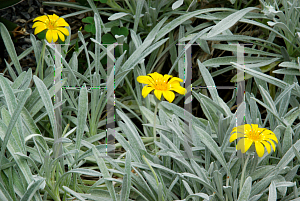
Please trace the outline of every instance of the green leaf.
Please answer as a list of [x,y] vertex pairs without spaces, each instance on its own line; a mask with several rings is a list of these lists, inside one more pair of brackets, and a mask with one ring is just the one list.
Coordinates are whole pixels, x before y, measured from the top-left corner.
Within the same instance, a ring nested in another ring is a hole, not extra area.
[[[171,31],[180,25],[184,22],[194,17],[203,13],[215,12],[222,11],[232,11],[232,9],[222,8],[210,8],[208,9],[203,9],[191,12],[189,12],[177,18],[176,18],[167,24],[162,28],[154,35],[156,35],[155,42],[161,39],[162,38]],[[148,36],[150,37],[149,34]]]
[[10,32],[11,36],[13,36],[12,31],[16,29],[18,26],[17,24],[10,21],[2,17],[0,17],[0,22],[4,24],[8,31]]
[[250,195],[252,183],[252,179],[251,177],[247,177],[246,181],[245,181],[243,186],[241,190],[241,193],[239,195],[238,201],[248,201]]
[[224,168],[226,171],[228,176],[229,176],[231,183],[233,183],[232,177],[230,171],[228,167],[225,159],[224,156],[221,151],[217,144],[207,132],[201,128],[193,125],[193,127],[196,131],[196,135],[198,135],[199,136],[201,140],[211,152],[216,158]]
[[32,198],[36,192],[40,189],[43,182],[45,182],[44,178],[40,179],[39,179],[35,181],[31,184],[29,186],[27,190],[20,201],[25,201],[32,200]]
[[58,138],[57,126],[55,117],[54,112],[54,108],[52,102],[51,97],[48,90],[43,81],[38,78],[38,77],[34,75],[33,78],[34,81],[39,93],[45,107],[49,117],[51,124],[53,132],[54,138],[54,140],[57,140]]
[[293,69],[279,69],[274,71],[273,72],[273,73],[280,74],[291,75],[300,76],[300,74],[299,70]]
[[[107,179],[111,178],[111,177],[108,170],[106,165],[103,159],[104,155],[101,155],[99,151],[93,146],[92,150],[97,162],[98,166],[100,170],[103,175],[104,178]],[[105,182],[111,197],[113,201],[117,201],[116,194],[114,188],[114,187],[111,181],[106,180]]]
[[125,27],[120,27],[120,28],[116,26],[115,26],[111,28],[111,34],[112,32],[113,36],[118,35],[124,35],[126,37],[128,36],[129,32],[127,28]]
[[133,161],[140,162],[141,162],[139,158],[139,157],[138,153],[139,154],[138,150],[134,149],[129,143],[129,142],[125,140],[125,139],[121,134],[117,133],[116,133],[115,137],[116,139],[128,153],[129,150],[132,154]]
[[74,191],[66,186],[63,186],[62,188],[69,193],[74,196],[78,199],[82,201],[85,201],[85,199],[78,193]]
[[259,168],[250,175],[253,181],[255,181],[255,180],[263,178],[264,176],[273,170],[274,170],[275,166],[269,165],[267,166],[263,166],[260,168]]
[[6,100],[8,108],[9,108],[11,113],[10,116],[15,118],[11,118],[4,138],[2,142],[0,156],[0,162],[4,156],[6,147],[9,142],[9,139],[12,134],[14,139],[15,137],[15,142],[19,144],[19,150],[21,153],[25,153],[25,143],[23,133],[19,128],[17,132],[15,136],[14,133],[16,132],[12,132],[14,126],[17,130],[18,125],[15,126],[16,123],[19,124],[21,123],[16,121],[20,121],[20,120],[19,116],[26,101],[30,95],[31,93],[31,89],[28,89],[24,91],[22,95],[22,99],[18,102],[18,105],[17,105],[15,97],[11,88],[3,76],[0,76],[0,84]]
[[[95,13],[99,16],[100,21],[101,25],[103,28],[104,33],[107,33],[105,26],[103,23],[102,18],[101,20],[99,12],[96,6],[95,5],[93,0],[87,0],[90,6],[94,12]],[[85,7],[84,9],[86,9]]]
[[82,22],[87,23],[95,24],[94,23],[94,18],[92,17],[85,17],[87,18],[83,18],[82,21]]
[[297,119],[300,114],[300,108],[296,109],[298,108],[293,108],[293,112],[289,112],[285,115],[283,119],[285,119],[288,124],[289,125],[293,125],[294,121]]
[[[140,110],[144,116],[149,122],[151,124],[155,123],[154,122],[154,113],[150,110],[147,108],[143,106],[140,106]],[[161,124],[158,117],[156,115],[156,120],[157,120],[156,124],[159,125]]]
[[140,136],[137,131],[134,124],[132,122],[127,115],[126,115],[121,111],[117,109],[117,113],[124,122],[126,127],[128,130],[128,132],[125,132],[129,141],[131,145],[138,149],[145,150],[145,147],[142,141]]
[[102,42],[104,45],[108,44],[112,44],[118,41],[109,33],[106,34],[104,34],[101,38]]
[[19,75],[22,73],[22,69],[18,59],[16,51],[12,40],[8,31],[3,23],[0,23],[0,31],[2,38],[3,41],[7,51]]
[[207,194],[203,193],[195,193],[197,194],[192,194],[186,197],[185,200],[189,200],[189,199],[194,197],[198,197],[202,198],[206,200],[209,200],[209,196]]
[[274,115],[275,118],[276,116],[277,120],[278,120],[283,124],[286,126],[287,125],[288,125],[287,121],[285,119],[278,116],[277,111],[272,111],[274,110],[267,105],[261,101],[253,97],[250,97],[253,99],[268,110],[270,113]]
[[[86,125],[86,121],[88,110],[88,96],[87,89],[88,88],[84,87],[80,89],[80,92],[78,106],[78,114],[77,118],[78,122],[77,121],[76,139],[76,144],[75,146],[77,150],[80,150],[81,143],[82,137],[84,133],[84,128]],[[77,160],[78,156],[78,152],[75,156],[75,160]]]
[[[223,57],[213,58],[205,61],[204,63],[203,61],[203,65],[207,67],[211,66],[215,66],[219,67],[221,65],[227,65],[231,63],[232,62],[237,62],[237,57],[235,56],[225,56]],[[244,59],[245,64],[249,64],[260,62],[265,62],[270,60],[270,58],[264,57],[253,57],[245,56]]]
[[137,2],[135,13],[135,15],[134,24],[133,31],[137,32],[137,30],[141,16],[142,8],[143,10],[144,0],[140,0],[138,1]]
[[[272,76],[259,72],[256,70],[248,68],[236,63],[232,62],[231,62],[235,68],[242,70],[246,70],[244,71],[256,77],[272,84],[279,87],[280,88],[285,89],[285,88],[290,85],[280,79],[278,79]],[[300,96],[299,92],[296,91],[296,89],[292,89],[292,94],[298,96]]]
[[4,9],[19,3],[24,0],[9,0],[11,1],[4,0],[0,0],[0,10],[3,9]]
[[166,42],[169,39],[167,38],[162,40],[150,46],[151,42],[152,44],[153,38],[148,40],[145,39],[144,43],[136,49],[133,53],[126,61],[121,68],[119,73],[115,75],[115,87],[117,88],[118,86],[124,78],[139,62],[150,54],[156,49]]
[[227,116],[231,115],[231,111],[221,98],[220,99],[216,88],[215,85],[214,81],[209,72],[203,64],[198,60],[197,59],[198,66],[204,80],[213,99],[213,101],[221,106],[223,106],[224,111],[226,112],[226,116]]
[[257,194],[258,194],[264,190],[265,190],[266,187],[270,184],[272,180],[277,179],[275,178],[279,176],[278,175],[274,175],[274,174],[272,175],[267,176],[269,177],[264,177],[264,178],[253,185],[252,188],[250,195],[251,197]]
[[[14,154],[18,152],[24,153],[25,146],[24,137],[22,131],[16,129],[15,124],[19,120],[19,116],[24,105],[26,101],[30,94],[31,90],[27,89],[22,95],[14,112],[11,117],[6,109],[2,107],[1,115],[2,119],[0,122],[0,134],[2,141],[1,149],[0,162],[4,154],[5,149],[7,148],[10,154],[16,162],[20,170],[19,174],[21,174],[24,182],[23,185],[29,184],[32,180],[32,176],[31,171],[26,161],[22,160],[18,155]],[[6,88],[6,86],[2,84],[6,82],[2,76],[0,76],[2,90]],[[4,94],[7,95],[11,95],[9,91]],[[8,105],[12,104],[7,102],[7,106]],[[6,101],[8,99],[6,96]],[[12,94],[11,87],[10,89]]]
[[223,32],[231,27],[243,17],[244,15],[253,10],[258,9],[258,8],[253,7],[250,7],[237,11],[227,17],[222,20],[212,28],[212,29],[207,35],[207,37],[212,37],[218,35],[218,34]]
[[292,129],[290,125],[288,126],[287,126],[285,131],[284,134],[282,144],[282,153],[285,154],[288,150],[289,149],[292,147],[292,142],[293,138]]
[[217,196],[222,199],[221,195],[220,195],[214,187],[203,180],[199,177],[196,176],[196,175],[189,173],[180,173],[180,175],[187,177],[190,179],[194,180],[198,182],[203,185],[206,189],[216,193]]
[[[252,65],[250,64],[249,66],[247,65],[244,66],[248,67],[251,65],[251,68],[252,67],[259,67],[263,73],[266,72],[270,71],[272,69],[278,65],[279,61],[275,61],[279,59],[277,58],[273,58],[275,59],[270,59],[269,61],[265,61],[260,63],[254,64]],[[244,73],[245,72],[240,72],[231,79],[230,82],[236,82],[243,81],[241,80],[237,80],[238,77],[243,77],[243,80],[246,80],[247,80],[253,77],[253,76],[247,73],[244,74],[244,76],[239,75]],[[275,73],[275,71],[272,72]],[[272,62],[273,61],[275,62]]]
[[123,182],[122,186],[121,195],[120,201],[124,201],[129,199],[129,197],[131,186],[131,155],[130,151],[128,151],[126,152],[125,167],[125,174],[123,178]]
[[9,194],[9,193],[5,187],[3,185],[1,181],[0,183],[0,200],[3,201],[9,201],[13,200]]
[[280,67],[284,67],[291,68],[299,70],[300,69],[300,65],[294,62],[283,62],[279,64]]
[[119,12],[120,13],[116,13],[112,15],[107,19],[111,21],[112,21],[123,17],[127,15],[129,15],[129,13]]
[[178,0],[172,4],[172,10],[174,10],[178,8],[183,4],[183,0]]
[[[300,140],[298,140],[293,146],[289,148],[289,149],[281,159],[278,163],[276,167],[277,168],[280,170],[286,167],[288,163],[294,159],[295,155],[294,151],[298,151],[299,153],[300,149]],[[297,150],[294,150],[295,149]]]
[[84,30],[93,34],[97,33],[96,32],[95,24],[87,24],[89,25],[85,25]]
[[[273,57],[282,58],[282,55],[280,54],[270,53],[265,51],[249,48],[248,47],[244,47],[244,53],[249,54],[255,54],[269,56]],[[234,52],[237,52],[237,47],[234,45],[220,44],[216,44],[212,46],[213,48],[223,50]]]

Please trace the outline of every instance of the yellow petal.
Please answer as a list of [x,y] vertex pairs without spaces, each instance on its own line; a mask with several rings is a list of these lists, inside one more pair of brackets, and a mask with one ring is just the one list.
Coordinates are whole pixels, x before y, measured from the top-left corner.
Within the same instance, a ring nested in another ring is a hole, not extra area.
[[238,127],[234,127],[231,132],[231,134],[235,132],[236,132],[237,128]]
[[143,87],[142,91],[142,95],[144,98],[153,90],[155,89],[152,87],[146,86],[144,87]]
[[52,35],[53,41],[54,43],[58,40],[58,36],[57,32],[59,31],[53,30],[52,31]]
[[152,77],[154,81],[164,78],[162,77],[164,76],[156,72],[148,74],[148,75]]
[[59,20],[58,18],[55,24],[58,26],[65,27],[65,26],[69,26],[69,25],[63,18],[59,18]]
[[181,82],[183,82],[183,80],[177,77],[174,77],[167,83],[171,84],[171,83],[176,81]]
[[173,90],[180,94],[184,95],[186,93],[186,89],[180,86],[180,85],[178,86],[173,87],[169,90]]
[[264,135],[265,139],[269,139],[273,140],[277,143],[278,143],[278,139],[277,139],[276,135],[265,135],[265,137]]
[[237,139],[238,138],[246,136],[245,135],[241,133],[233,133],[231,136],[229,142],[230,140],[230,143]]
[[265,128],[257,128],[256,132],[257,132],[261,135],[266,135],[271,132],[271,131]]
[[37,17],[33,20],[33,22],[37,21],[41,21],[46,23],[47,22],[49,21],[49,18],[45,15]]
[[237,148],[239,151],[240,149],[242,153],[245,153],[251,146],[253,142],[253,140],[247,138],[243,138],[239,140],[237,144]]
[[174,98],[175,98],[175,94],[173,92],[169,91],[165,91],[164,90],[163,95],[167,101],[171,102],[169,103],[173,102]]
[[55,14],[51,15],[48,15],[48,16],[50,20],[50,21],[54,22],[58,20],[56,19],[60,18]]
[[265,149],[264,151],[264,146],[259,142],[256,141],[255,144],[256,151],[259,157],[262,157],[264,155]]
[[258,129],[258,124],[251,124],[252,130],[254,131]]
[[276,147],[273,141],[271,140],[265,140],[270,143],[273,149],[274,152],[276,149]]
[[157,99],[161,100],[162,91],[160,90],[156,90],[155,89],[154,94],[157,98]]
[[234,127],[231,133],[232,134],[234,132],[246,134],[250,132],[251,130],[251,126],[248,124],[244,124],[246,125],[241,125],[237,127]]
[[57,33],[59,37],[61,40],[61,41],[65,41],[65,37],[64,34],[63,34],[59,31],[57,31]]
[[35,28],[41,26],[46,27],[46,24],[43,22],[37,21],[39,22],[35,22],[32,27],[33,28]]
[[174,76],[166,74],[163,76],[164,80],[168,81],[168,80]]
[[265,141],[261,141],[261,142],[266,148],[269,154],[270,154],[271,151],[271,147],[269,143]]
[[52,30],[48,30],[46,34],[46,39],[50,44],[52,41],[52,36],[53,38]]
[[69,33],[68,29],[60,27],[57,27],[56,30],[61,31],[64,35],[68,36],[69,34]]
[[45,30],[46,29],[47,29],[46,25],[44,24],[46,26],[40,26],[36,27],[34,33],[35,35]]
[[139,76],[138,75],[137,80],[139,83],[148,84],[152,84],[153,83],[153,79],[149,76]]

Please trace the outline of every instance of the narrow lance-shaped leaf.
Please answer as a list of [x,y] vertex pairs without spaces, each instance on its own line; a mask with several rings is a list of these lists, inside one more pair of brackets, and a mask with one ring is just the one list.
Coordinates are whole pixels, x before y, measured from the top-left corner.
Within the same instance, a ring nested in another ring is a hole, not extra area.
[[[108,179],[111,178],[111,177],[108,170],[106,165],[103,159],[103,155],[101,155],[99,151],[93,145],[92,151],[96,159],[98,166],[100,170],[103,175],[104,179]],[[115,192],[114,187],[111,181],[106,180],[105,182],[111,197],[113,201],[117,201]]]
[[42,80],[41,80],[36,76],[34,74],[33,79],[34,81],[39,93],[41,98],[43,102],[49,117],[53,131],[54,135],[54,140],[57,140],[58,138],[58,134],[55,116],[54,113],[54,109],[50,95],[48,90]]
[[20,201],[25,201],[32,200],[33,197],[35,193],[39,190],[41,186],[44,181],[44,179],[40,179],[31,184]]
[[2,37],[2,39],[5,45],[7,51],[11,59],[14,64],[17,71],[19,75],[22,73],[22,69],[18,59],[17,54],[15,49],[14,44],[12,40],[8,31],[3,23],[0,23],[0,33]]
[[244,183],[243,188],[242,186],[241,193],[239,195],[238,201],[248,201],[248,199],[250,195],[252,184],[252,178],[250,177],[248,177]]
[[[78,121],[76,133],[76,149],[80,150],[81,142],[82,137],[84,132],[84,128],[86,124],[86,121],[88,109],[88,98],[87,89],[86,87],[82,87],[80,91],[78,107],[78,115],[77,117]],[[76,153],[75,158],[76,161],[78,157],[78,153]]]
[[214,26],[212,30],[208,33],[207,37],[211,37],[215,36],[220,33],[221,33],[226,30],[233,26],[236,22],[240,20],[244,15],[253,10],[258,8],[253,7],[250,7],[243,9],[239,11],[235,12],[222,20],[217,24]]

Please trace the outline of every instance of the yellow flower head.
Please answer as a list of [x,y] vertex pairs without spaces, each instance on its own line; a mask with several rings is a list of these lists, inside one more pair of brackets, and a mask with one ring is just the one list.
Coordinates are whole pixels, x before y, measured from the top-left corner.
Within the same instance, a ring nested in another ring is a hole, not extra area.
[[174,91],[178,93],[183,95],[186,93],[186,89],[180,86],[180,82],[183,82],[183,80],[177,77],[172,77],[174,76],[165,74],[164,76],[156,72],[152,73],[151,73],[146,76],[139,76],[137,77],[137,81],[144,84],[148,84],[143,88],[142,92],[142,96],[145,98],[153,89],[155,95],[160,101],[162,93],[164,97],[164,98],[170,102],[170,103],[174,100],[175,96]]
[[265,146],[269,154],[271,150],[271,145],[273,149],[275,152],[275,145],[273,141],[277,142],[278,144],[278,140],[277,138],[273,132],[267,129],[263,128],[258,128],[258,124],[246,124],[233,128],[233,129],[231,133],[232,134],[230,138],[230,143],[237,139],[241,137],[236,146],[237,150],[241,150],[242,153],[245,153],[251,146],[254,141],[256,151],[259,157],[263,156],[265,151],[264,146]]
[[35,22],[32,27],[32,28],[36,28],[35,29],[34,33],[35,35],[47,29],[46,36],[46,40],[50,43],[51,43],[53,39],[54,44],[58,39],[58,35],[61,40],[61,41],[65,41],[65,35],[68,36],[69,34],[69,30],[64,27],[69,25],[63,18],[59,18],[57,15],[53,14],[54,15],[48,15],[40,16],[34,19],[33,22]]

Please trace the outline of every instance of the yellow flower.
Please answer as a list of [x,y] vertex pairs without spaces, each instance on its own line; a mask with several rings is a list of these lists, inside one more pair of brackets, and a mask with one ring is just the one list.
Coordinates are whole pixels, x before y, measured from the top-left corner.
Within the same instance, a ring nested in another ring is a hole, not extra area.
[[63,18],[59,18],[57,15],[53,14],[54,15],[48,15],[40,16],[34,19],[33,22],[35,22],[32,27],[32,28],[36,28],[35,29],[34,33],[35,35],[45,30],[45,29],[49,29],[48,30],[46,33],[46,38],[49,43],[51,43],[53,39],[54,44],[58,39],[58,37],[62,40],[60,41],[65,41],[65,35],[68,36],[69,34],[69,30],[64,27],[69,25]]
[[232,134],[230,138],[230,143],[237,139],[238,138],[243,137],[238,141],[237,146],[236,145],[237,150],[241,150],[242,153],[245,153],[251,146],[254,141],[256,151],[259,157],[263,156],[265,151],[264,146],[265,146],[269,154],[271,150],[271,145],[273,149],[275,152],[275,145],[273,141],[277,142],[278,144],[278,140],[277,138],[273,132],[267,129],[263,128],[258,128],[258,124],[246,124],[233,128],[233,129],[231,133]]
[[174,100],[175,96],[174,92],[172,92],[172,90],[178,93],[183,95],[186,93],[186,89],[180,86],[180,82],[183,82],[183,80],[177,77],[172,77],[174,76],[165,74],[164,76],[156,72],[152,73],[151,73],[146,76],[139,76],[137,77],[137,81],[144,84],[148,84],[143,88],[142,92],[142,96],[145,98],[152,90],[154,90],[154,94],[160,101],[162,93],[166,100],[167,100],[171,103]]

